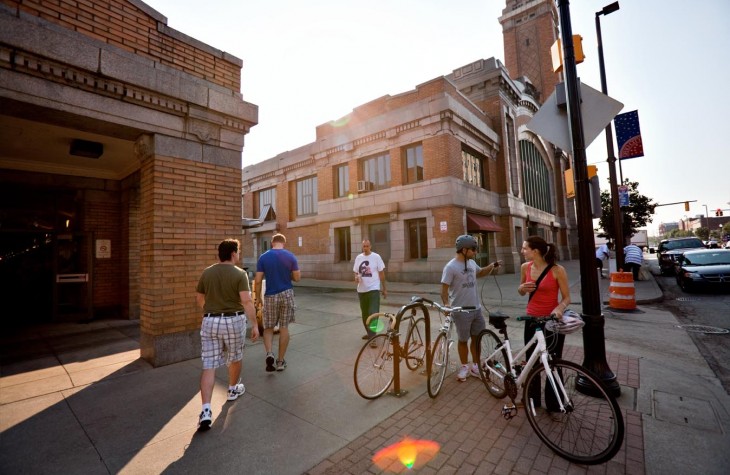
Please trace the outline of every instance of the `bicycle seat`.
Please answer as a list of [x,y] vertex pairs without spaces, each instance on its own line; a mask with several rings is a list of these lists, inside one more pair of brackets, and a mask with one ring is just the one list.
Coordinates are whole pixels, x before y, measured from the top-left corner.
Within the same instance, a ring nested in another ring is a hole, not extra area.
[[507,316],[500,311],[495,311],[493,312],[489,312],[489,324],[498,329],[502,329],[506,328],[505,320],[511,317]]

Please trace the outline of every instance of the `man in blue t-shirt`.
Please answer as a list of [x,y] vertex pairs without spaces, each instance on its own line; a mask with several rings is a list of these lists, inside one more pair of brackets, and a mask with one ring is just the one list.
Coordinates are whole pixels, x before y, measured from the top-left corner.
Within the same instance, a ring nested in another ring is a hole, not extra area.
[[[266,354],[266,372],[283,371],[287,365],[285,356],[290,337],[288,327],[289,323],[295,322],[295,307],[292,281],[299,281],[301,276],[297,260],[293,253],[284,249],[286,239],[284,235],[276,233],[272,238],[272,248],[260,256],[257,263],[255,278],[256,301],[258,305],[264,304],[263,314],[264,342]],[[279,338],[278,357],[276,360],[272,351],[274,328],[279,325]],[[262,282],[266,278],[266,290],[262,300],[261,294]]]

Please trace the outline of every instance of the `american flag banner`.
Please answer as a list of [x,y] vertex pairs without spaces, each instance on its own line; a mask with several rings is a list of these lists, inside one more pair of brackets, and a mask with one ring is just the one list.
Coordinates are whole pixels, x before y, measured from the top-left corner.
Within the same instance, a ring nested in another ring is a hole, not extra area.
[[642,139],[640,129],[638,111],[633,111],[617,115],[614,120],[614,123],[619,153],[619,160],[623,159],[627,159],[644,156]]

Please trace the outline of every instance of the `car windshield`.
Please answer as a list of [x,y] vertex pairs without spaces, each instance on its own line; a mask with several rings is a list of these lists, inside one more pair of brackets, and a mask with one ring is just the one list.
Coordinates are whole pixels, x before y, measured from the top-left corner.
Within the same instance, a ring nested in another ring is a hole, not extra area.
[[686,240],[682,240],[672,241],[667,242],[664,246],[666,250],[672,250],[685,248],[704,247],[703,243],[699,240],[695,239],[690,239]]
[[697,266],[712,265],[730,264],[730,252],[717,252],[715,253],[699,253],[692,255],[685,254],[684,259],[684,265],[693,265]]

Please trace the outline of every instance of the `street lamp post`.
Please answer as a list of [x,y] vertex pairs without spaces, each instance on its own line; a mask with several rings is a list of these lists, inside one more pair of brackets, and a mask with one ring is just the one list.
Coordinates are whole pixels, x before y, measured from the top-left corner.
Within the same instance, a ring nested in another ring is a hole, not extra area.
[[[605,130],[607,148],[607,160],[609,167],[609,177],[611,193],[611,198],[613,214],[613,225],[615,234],[616,262],[616,270],[623,268],[624,254],[624,241],[621,211],[620,207],[616,174],[616,159],[614,151],[612,125],[610,121]],[[600,72],[602,91],[603,94],[608,95],[604,60],[600,20],[601,15],[607,15],[616,11],[619,9],[619,2],[617,1],[606,6],[600,11],[595,13],[595,19],[598,49],[598,53]]]
[[[590,206],[590,194],[588,182],[584,135],[580,103],[578,82],[568,0],[558,0],[558,8],[562,41],[569,130],[572,138],[574,167],[575,171],[576,210],[578,227],[582,308],[582,314],[585,324],[583,331],[584,356],[583,365],[601,378],[613,396],[620,396],[620,387],[606,360],[604,327],[605,321],[601,308],[600,289],[598,283],[598,277],[595,267],[595,244]],[[580,391],[590,394],[595,390],[589,382],[578,380],[577,385]]]

